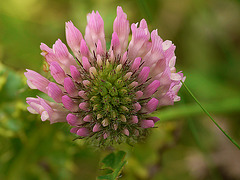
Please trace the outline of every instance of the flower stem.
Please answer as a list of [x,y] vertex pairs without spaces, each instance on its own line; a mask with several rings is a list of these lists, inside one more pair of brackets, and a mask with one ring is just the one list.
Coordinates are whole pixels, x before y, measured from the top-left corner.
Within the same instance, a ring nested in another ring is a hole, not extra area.
[[193,98],[195,101],[205,113],[212,121],[222,132],[240,151],[240,147],[237,142],[230,137],[219,125],[212,117],[209,113],[200,103],[197,99],[189,89],[183,81],[181,81],[183,85],[189,93]]

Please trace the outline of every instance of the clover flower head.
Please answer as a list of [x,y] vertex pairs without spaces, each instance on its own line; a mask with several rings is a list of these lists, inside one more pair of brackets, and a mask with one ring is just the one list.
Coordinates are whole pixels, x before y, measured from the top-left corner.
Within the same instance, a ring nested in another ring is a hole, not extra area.
[[117,16],[114,21],[110,49],[106,49],[106,43],[104,31],[104,22],[97,10],[87,15],[87,24],[84,37],[71,21],[66,22],[66,41],[72,52],[70,54],[67,47],[59,38],[55,43],[51,49],[43,42],[40,46],[42,53],[50,69],[50,73],[55,82],[50,81],[36,72],[28,69],[25,73],[29,87],[33,89],[37,89],[47,94],[56,102],[50,102],[39,97],[35,98],[27,98],[28,108],[29,112],[40,114],[42,121],[48,120],[52,123],[61,122],[66,122],[72,127],[70,132],[77,134],[80,138],[84,138],[96,144],[100,145],[126,142],[134,142],[147,135],[147,129],[152,128],[159,118],[149,115],[161,106],[173,105],[175,101],[179,101],[180,97],[177,94],[181,86],[181,80],[184,80],[182,72],[176,72],[175,65],[176,57],[174,52],[175,47],[170,40],[163,41],[156,30],[149,32],[147,22],[143,19],[138,23],[131,25],[132,38],[129,43],[130,26],[126,16],[121,7],[117,7]]

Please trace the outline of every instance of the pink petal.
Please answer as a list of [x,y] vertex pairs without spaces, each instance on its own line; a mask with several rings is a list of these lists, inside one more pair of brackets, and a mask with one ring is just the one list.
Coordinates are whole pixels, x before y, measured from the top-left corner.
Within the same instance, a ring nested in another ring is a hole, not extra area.
[[96,13],[93,10],[92,13],[87,15],[87,21],[88,23],[86,27],[85,34],[85,39],[91,50],[91,51],[96,50],[96,48],[95,44],[97,44],[99,39],[101,42],[103,51],[105,52],[106,50],[106,46],[104,30],[104,24],[103,20],[97,10]]
[[176,56],[174,56],[170,59],[169,64],[169,66],[170,68],[174,68],[176,61]]
[[136,112],[140,110],[141,109],[141,105],[137,102],[138,103],[133,104],[134,111]]
[[148,85],[144,91],[144,95],[145,97],[149,97],[153,95],[156,91],[160,85],[160,81],[156,80],[155,80],[150,84]]
[[30,106],[32,109],[32,111],[36,112],[41,115],[41,119],[44,120],[42,121],[49,120],[52,125],[52,123],[61,122],[66,122],[66,117],[68,113],[62,106],[62,105],[51,102],[50,102],[39,97],[37,98],[27,98],[27,102]]
[[34,114],[38,114],[38,112],[30,106],[28,108],[27,106],[27,110],[31,113]]
[[40,44],[40,48],[45,54],[43,55],[46,55],[50,53],[53,53],[53,50],[46,45],[47,44],[42,43]]
[[129,78],[131,77],[133,73],[132,72],[128,72],[128,74],[127,72],[123,78],[125,80],[131,79]]
[[79,108],[82,110],[87,111],[89,111],[89,104],[85,102],[83,102],[79,104]]
[[158,122],[160,119],[157,117],[150,117],[149,119],[154,121],[154,123]]
[[53,51],[58,60],[57,62],[58,62],[61,67],[65,72],[69,73],[70,65],[74,65],[77,66],[77,64],[74,58],[69,52],[66,45],[59,39],[58,39],[53,46]]
[[62,101],[63,92],[62,91],[57,84],[56,84],[52,82],[50,82],[48,86],[48,94],[52,99],[58,103],[61,103]]
[[40,114],[44,111],[46,110],[40,105],[40,102],[35,102],[27,101],[27,103],[31,106],[27,108],[31,110],[32,111],[28,111],[32,113],[33,111],[34,113],[32,114]]
[[161,86],[166,85],[164,86],[169,86],[171,83],[172,82],[170,77],[171,75],[171,73],[170,68],[166,68],[162,74],[161,75],[159,79]]
[[71,21],[67,22],[66,23],[66,39],[69,46],[72,50],[75,55],[75,56],[79,53],[81,41],[83,38],[81,32],[75,27]]
[[75,128],[71,128],[70,132],[76,134],[79,129],[79,127],[73,127]]
[[111,49],[110,53],[109,62],[112,62],[112,64],[115,60],[115,56],[113,51]]
[[41,120],[44,121],[48,120],[49,119],[49,115],[47,111],[43,111],[41,114]]
[[159,106],[158,104],[159,107],[164,106],[173,105],[174,103],[174,97],[176,96],[173,92],[169,91],[162,97],[161,98],[159,102]]
[[136,116],[132,116],[131,119],[131,123],[135,124],[138,123],[138,117]]
[[87,80],[83,80],[82,82],[85,87],[88,87],[91,83],[91,82]]
[[91,66],[88,60],[88,58],[83,56],[82,59],[82,63],[83,67],[87,72]]
[[87,122],[91,122],[92,120],[92,116],[90,115],[88,115],[84,117],[83,120],[83,121]]
[[47,93],[47,89],[46,89],[48,85],[50,82],[50,81],[38,73],[34,71],[30,70],[27,69],[27,72],[24,73],[25,77],[26,75],[27,81],[27,82],[30,88],[33,89],[37,89],[45,93]]
[[162,49],[165,51],[171,47],[172,45],[172,41],[167,40],[163,42],[162,45]]
[[101,125],[102,124],[96,123],[93,128],[93,132],[97,132],[101,130]]
[[84,39],[81,40],[80,48],[80,52],[82,56],[89,57],[89,50],[86,43]]
[[84,137],[88,136],[90,132],[89,131],[87,128],[83,127],[81,128],[79,128],[76,134],[80,136]]
[[137,100],[143,96],[143,92],[142,91],[138,91],[134,94],[136,94],[136,98]]
[[145,65],[150,66],[158,61],[158,60],[163,59],[164,55],[163,55],[164,53],[162,49],[162,42],[163,42],[159,35],[158,34],[157,30],[153,30],[151,34],[152,45],[151,46],[151,50],[147,53],[145,57],[144,56]]
[[75,86],[71,78],[70,77],[66,77],[64,80],[64,88],[71,97],[74,97],[78,95],[78,91]]
[[154,64],[151,66],[150,76],[153,77],[155,77],[154,79],[158,79],[160,78],[156,78],[155,76],[159,76],[160,75],[164,72],[166,68],[171,69],[167,67],[167,64],[166,59],[161,59],[159,60]]
[[174,50],[175,52],[176,47],[173,43],[172,45],[172,42],[168,40],[167,40],[163,42],[163,46],[165,46],[162,48],[166,48],[164,50],[164,55],[167,61],[169,62],[175,55]]
[[51,74],[56,81],[57,83],[62,84],[63,84],[65,77],[67,77],[64,71],[59,64],[55,61],[54,61],[50,64],[50,68]]
[[49,117],[50,118],[48,118],[51,124],[53,123],[60,122],[66,122],[66,118],[68,111],[65,110],[62,106],[62,105],[47,101],[39,97],[38,96],[39,102],[39,103],[47,113]]
[[89,70],[90,77],[93,79],[96,77],[97,77],[97,71],[95,67],[90,67]]
[[111,45],[111,49],[109,50],[113,50],[114,54],[116,55],[121,53],[121,46],[118,36],[116,32],[113,32],[112,36]]
[[62,102],[65,108],[72,112],[77,112],[79,109],[78,105],[69,97],[69,96],[66,95],[62,96]]
[[58,60],[52,49],[47,46],[46,44],[42,43],[41,42],[40,48],[42,51],[41,55],[45,57],[45,59],[47,62],[49,64],[54,61],[58,61]]
[[53,46],[53,50],[57,58],[61,59],[64,58],[68,58],[69,54],[68,50],[65,44],[63,43],[62,42],[60,39],[58,39]]
[[121,59],[120,58],[120,63],[123,64],[125,64],[126,60],[127,62],[128,57],[127,53],[128,54],[127,50],[123,55]]
[[129,136],[129,131],[126,127],[124,130],[123,128],[123,133],[127,136]]
[[104,53],[104,51],[100,40],[98,40],[96,52],[97,56],[99,53],[99,55],[103,55]]
[[141,63],[141,58],[139,57],[137,57],[134,61],[131,67],[132,72],[134,72],[138,70]]
[[181,74],[177,73],[171,73],[170,78],[172,79],[170,80],[176,81],[180,81],[182,78]]
[[135,59],[133,58],[144,56],[148,51],[149,53],[151,43],[149,44],[150,33],[149,33],[146,22],[144,19],[142,19],[138,28],[136,23],[131,25],[132,35],[132,39],[129,44],[128,51],[128,57],[131,59]]
[[152,98],[146,105],[146,110],[147,108],[148,113],[151,113],[156,110],[157,106],[158,106],[158,102],[159,102],[156,98]]
[[142,120],[141,123],[141,127],[144,128],[149,128],[154,127],[154,121],[152,120]]
[[66,118],[69,125],[74,126],[76,126],[78,122],[77,119],[78,121],[78,117],[76,115],[69,113]]
[[85,100],[89,99],[88,98],[85,91],[80,91],[79,90],[78,95],[84,99]]
[[129,25],[129,21],[127,19],[127,15],[125,14],[120,6],[118,6],[117,9],[117,16],[115,20],[114,19],[113,29],[114,33],[116,33],[119,39],[119,42],[121,46],[121,53],[122,53],[126,50],[128,43],[128,39],[130,31]]
[[100,55],[97,55],[97,63],[99,67],[101,67],[103,63],[102,59]]
[[73,79],[77,82],[81,82],[82,78],[81,79],[81,75],[77,68],[75,66],[71,65],[70,68],[71,75]]
[[140,84],[143,83],[147,80],[150,70],[150,68],[145,66],[144,68],[143,66],[143,68],[139,74],[138,77],[138,81]]
[[130,88],[134,88],[138,86],[138,82],[135,81],[130,84],[129,85]]

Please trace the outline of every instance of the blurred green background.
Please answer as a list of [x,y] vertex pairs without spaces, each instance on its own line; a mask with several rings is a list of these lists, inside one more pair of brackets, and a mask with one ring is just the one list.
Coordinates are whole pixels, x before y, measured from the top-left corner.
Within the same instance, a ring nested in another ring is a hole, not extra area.
[[[23,74],[26,68],[42,73],[43,58],[40,54],[39,44],[43,42],[50,46],[59,38],[65,42],[65,22],[71,19],[84,35],[86,23],[86,15],[93,10],[98,10],[104,20],[106,39],[110,41],[113,21],[116,15],[116,8],[119,4],[127,14],[130,23],[139,22],[143,17],[147,20],[150,31],[157,29],[161,38],[172,40],[176,46],[177,69],[182,70],[187,77],[186,83],[200,101],[210,112],[216,120],[236,141],[240,144],[240,95],[239,91],[240,85],[240,0],[234,0],[103,0],[99,1],[91,0],[86,1],[74,0],[10,0],[6,1],[0,0],[0,179],[74,179],[89,180],[94,179],[100,173],[99,162],[109,150],[102,152],[84,145],[82,141],[72,141],[74,137],[69,131],[70,127],[66,124],[55,124],[51,125],[47,122],[42,122],[39,116],[30,114],[26,109],[25,97],[43,95],[38,91],[29,89],[26,84],[26,80]],[[201,180],[205,179],[234,180],[240,179],[240,153],[202,112],[184,88],[179,91],[183,100],[170,107],[163,108],[159,113],[161,120],[145,143],[139,144],[134,147],[126,146],[119,147],[127,152],[127,162],[121,175],[121,179],[134,180],[162,179],[167,180]]]

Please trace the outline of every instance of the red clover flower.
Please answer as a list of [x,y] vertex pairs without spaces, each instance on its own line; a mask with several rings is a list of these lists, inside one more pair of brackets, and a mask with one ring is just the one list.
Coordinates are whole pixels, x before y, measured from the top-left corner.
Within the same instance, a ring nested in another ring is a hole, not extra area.
[[45,93],[52,98],[55,102],[50,102],[39,97],[35,98],[27,98],[28,108],[29,112],[41,114],[42,121],[48,120],[52,123],[61,122],[66,122],[73,128],[69,131],[76,134],[81,138],[87,139],[94,144],[102,145],[125,142],[134,142],[146,136],[148,128],[152,128],[159,118],[149,115],[161,106],[173,105],[175,101],[179,101],[180,97],[177,94],[181,86],[181,81],[185,78],[181,72],[176,72],[175,65],[176,57],[174,52],[175,47],[170,40],[163,41],[156,30],[149,32],[146,21],[143,18],[140,23],[134,23],[131,25],[132,37],[128,44],[130,29],[129,22],[121,7],[117,7],[117,15],[113,25],[113,31],[110,49],[106,50],[106,44],[104,30],[104,22],[97,10],[87,15],[87,24],[84,38],[79,30],[75,27],[71,21],[66,23],[66,37],[67,43],[72,51],[73,55],[69,53],[67,46],[59,39],[55,43],[52,48],[42,43],[40,47],[42,51],[41,55],[45,58],[55,82],[50,81],[36,72],[28,69],[25,73],[29,87],[33,89],[37,89]]

